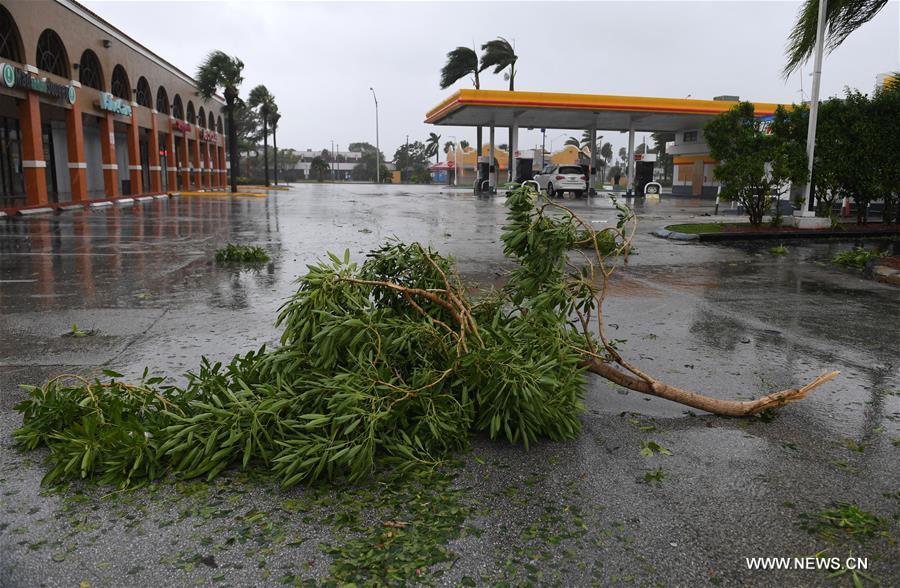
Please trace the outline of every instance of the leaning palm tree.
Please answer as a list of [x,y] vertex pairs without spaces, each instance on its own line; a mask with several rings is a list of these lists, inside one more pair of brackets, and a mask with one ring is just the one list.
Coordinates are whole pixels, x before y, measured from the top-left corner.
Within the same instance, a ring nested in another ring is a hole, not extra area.
[[607,165],[610,164],[613,158],[613,148],[610,142],[605,142],[600,149],[600,154],[605,161]]
[[514,92],[515,72],[516,74],[515,66],[518,58],[511,44],[505,38],[499,37],[496,39],[488,42],[482,45],[483,53],[481,57],[481,63],[479,72],[494,66],[493,73],[498,74],[508,67],[510,71],[505,75],[509,82],[509,90]]
[[238,89],[243,80],[242,71],[244,64],[239,58],[229,56],[221,51],[212,51],[204,60],[198,68],[196,79],[199,93],[205,99],[209,99],[216,93],[217,89],[222,88],[226,104],[226,116],[228,123],[228,130],[229,156],[231,167],[230,173],[231,192],[237,192],[237,177],[239,160],[237,135],[234,117],[235,104],[239,94]]
[[[464,77],[471,75],[475,90],[480,89],[479,68],[479,63],[478,56],[475,50],[467,47],[459,46],[447,54],[447,61],[441,71],[440,85],[441,89],[446,89]],[[481,151],[482,141],[482,126],[476,127],[477,150],[479,156]]]
[[273,165],[274,183],[277,187],[278,184],[278,159],[277,136],[277,128],[281,115],[278,111],[276,104],[274,110],[270,115],[273,140],[273,156],[274,160]]
[[571,145],[576,147],[576,148],[580,147],[581,143],[577,137],[571,136],[564,142],[564,146],[568,146]]
[[268,125],[271,115],[278,108],[275,104],[274,97],[264,85],[258,85],[251,90],[248,100],[248,106],[253,109],[257,110],[263,123],[264,161],[264,168],[265,186],[269,186],[268,149]]
[[448,153],[456,147],[455,143],[452,141],[446,141],[444,145],[444,146],[443,150],[445,154]]
[[[502,37],[501,37],[483,44],[482,47],[483,52],[481,59],[480,72],[494,66],[493,73],[498,74],[505,69],[509,67],[509,71],[505,75],[505,79],[509,80],[509,90],[514,92],[514,84],[515,80],[517,56],[512,45],[507,40]],[[511,127],[509,130],[509,145],[513,145],[513,132]],[[512,181],[512,175],[513,165],[509,165],[508,170],[509,180]],[[513,158],[515,154],[510,154]]]
[[433,132],[431,132],[426,142],[426,149],[425,151],[426,157],[435,156],[436,160],[437,164],[439,160],[439,156],[440,140],[441,136]]
[[[861,26],[872,19],[888,4],[888,0],[828,0],[825,17],[826,25],[826,36],[825,45],[829,51],[833,51],[852,33]],[[811,56],[815,47],[817,30],[819,0],[805,0],[799,11],[796,23],[788,39],[787,54],[788,62],[783,71],[786,78]]]

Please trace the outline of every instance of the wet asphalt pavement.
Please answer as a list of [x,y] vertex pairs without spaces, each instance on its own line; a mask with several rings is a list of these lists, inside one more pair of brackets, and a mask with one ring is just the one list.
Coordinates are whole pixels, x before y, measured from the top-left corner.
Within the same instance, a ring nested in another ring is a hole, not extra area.
[[[854,242],[787,242],[788,255],[771,256],[769,242],[708,245],[667,241],[649,235],[653,229],[712,211],[709,201],[667,200],[638,204],[637,254],[615,280],[605,313],[610,336],[624,340],[624,356],[665,382],[721,397],[746,398],[800,384],[834,368],[842,375],[770,420],[732,420],[691,413],[667,401],[624,392],[599,379],[591,379],[581,437],[570,443],[543,443],[528,451],[476,437],[454,484],[467,489],[472,513],[465,524],[481,530],[450,543],[459,559],[444,569],[438,583],[589,585],[847,585],[849,573],[832,579],[822,571],[749,571],[743,558],[765,556],[868,556],[868,574],[886,586],[900,584],[897,538],[900,531],[900,289],[829,264],[830,258]],[[308,488],[287,491],[234,474],[208,488],[169,484],[120,496],[103,489],[43,491],[41,454],[17,451],[10,434],[22,421],[12,407],[24,396],[17,384],[39,384],[60,373],[96,374],[104,366],[137,378],[144,368],[174,376],[197,366],[202,354],[219,361],[277,340],[274,314],[308,264],[331,250],[359,257],[389,237],[426,242],[455,258],[465,279],[484,284],[499,282],[507,268],[498,235],[506,214],[503,198],[476,199],[469,192],[437,187],[303,184],[265,199],[180,198],[22,219],[0,219],[0,586],[92,586],[213,584],[251,586],[327,576],[329,562],[319,544],[338,542],[346,531],[327,523],[318,503],[308,503],[302,518],[284,504],[307,499]],[[801,529],[802,514],[820,510],[846,500],[884,520],[886,533],[863,542],[826,539]],[[212,253],[227,242],[253,243],[269,249],[274,261],[255,271],[216,266]],[[599,227],[615,222],[615,211],[606,197],[567,204]],[[247,531],[250,511],[265,513],[271,527]],[[640,454],[643,441],[655,441],[672,453],[645,457]],[[74,327],[98,330],[92,337],[62,337]],[[644,483],[644,473],[663,468],[662,482]],[[218,538],[249,534],[247,541],[219,542]],[[276,528],[284,535],[262,536]]]

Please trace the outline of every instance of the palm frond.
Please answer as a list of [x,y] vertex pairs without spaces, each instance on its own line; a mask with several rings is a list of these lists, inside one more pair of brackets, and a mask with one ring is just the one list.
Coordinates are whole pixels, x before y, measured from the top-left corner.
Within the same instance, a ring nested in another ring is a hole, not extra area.
[[[826,9],[826,33],[825,46],[829,52],[840,46],[847,37],[861,26],[876,16],[887,4],[889,0],[829,0]],[[788,60],[782,74],[787,77],[812,55],[815,47],[818,19],[819,0],[805,0],[798,13],[797,20],[788,38],[786,53]]]
[[477,73],[478,69],[478,57],[474,50],[467,47],[460,46],[447,53],[447,61],[441,71],[440,85],[441,89],[446,89],[461,79],[468,75]]
[[198,89],[202,98],[208,99],[212,97],[218,88],[233,91],[236,96],[237,88],[243,81],[242,72],[244,65],[240,59],[228,55],[221,51],[217,50],[209,53],[198,68],[196,76]]
[[495,67],[493,73],[497,74],[507,67],[514,65],[517,60],[517,56],[511,44],[505,38],[499,37],[498,38],[483,44],[482,47],[483,52],[479,71],[483,71],[488,68]]

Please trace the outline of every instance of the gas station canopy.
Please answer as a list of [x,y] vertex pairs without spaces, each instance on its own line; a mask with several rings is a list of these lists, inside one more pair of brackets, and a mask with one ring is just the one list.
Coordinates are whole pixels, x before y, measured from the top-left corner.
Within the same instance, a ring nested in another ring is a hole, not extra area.
[[[514,123],[519,127],[584,130],[592,129],[650,132],[660,132],[702,127],[709,120],[733,107],[738,102],[730,101],[556,93],[462,89],[458,91],[427,113],[425,123],[449,126],[484,126],[511,127]],[[768,116],[774,114],[777,104],[765,103],[754,103],[756,116]]]

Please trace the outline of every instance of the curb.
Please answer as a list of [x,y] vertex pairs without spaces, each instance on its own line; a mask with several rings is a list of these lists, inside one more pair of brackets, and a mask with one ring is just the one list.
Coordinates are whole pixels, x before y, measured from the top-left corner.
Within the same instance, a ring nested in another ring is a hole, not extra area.
[[900,234],[900,225],[894,231],[829,231],[825,232],[819,231],[796,231],[772,233],[745,233],[741,232],[729,233],[702,233],[692,234],[670,231],[664,228],[654,230],[652,234],[661,238],[683,241],[719,242],[726,241],[799,239],[842,239],[865,238],[889,238]]
[[868,277],[878,282],[900,286],[900,270],[890,267],[879,260],[875,260],[868,263],[864,269],[864,274]]

